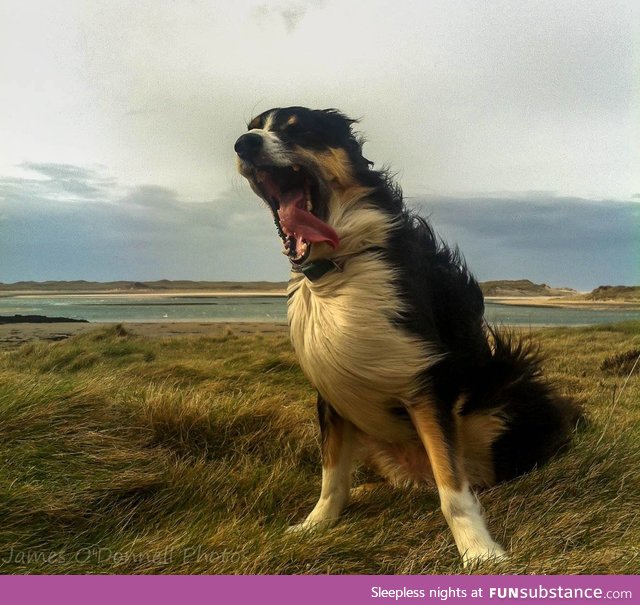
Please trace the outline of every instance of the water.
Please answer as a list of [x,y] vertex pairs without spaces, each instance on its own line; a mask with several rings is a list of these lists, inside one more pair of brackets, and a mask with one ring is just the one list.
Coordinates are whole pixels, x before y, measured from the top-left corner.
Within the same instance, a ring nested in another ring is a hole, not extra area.
[[630,320],[640,320],[640,308],[604,308],[598,309],[522,306],[517,306],[486,302],[485,318],[491,323],[521,326],[573,326],[612,323]]
[[[214,296],[188,297],[166,295],[154,297],[133,296],[127,297],[86,296],[80,297],[0,297],[0,315],[39,315],[77,319],[85,319],[92,322],[159,322],[163,321],[178,322],[225,322],[240,321],[263,322],[286,321],[286,296],[230,297]],[[522,326],[563,325],[585,325],[616,322],[628,320],[640,320],[640,308],[579,309],[506,305],[486,302],[486,317],[491,322]]]
[[169,295],[154,297],[69,297],[22,297],[0,298],[0,315],[29,314],[78,319],[85,319],[91,322],[158,322],[162,321],[175,322],[219,322],[242,321],[263,322],[286,321],[286,297],[218,297],[214,296],[200,297],[178,297]]

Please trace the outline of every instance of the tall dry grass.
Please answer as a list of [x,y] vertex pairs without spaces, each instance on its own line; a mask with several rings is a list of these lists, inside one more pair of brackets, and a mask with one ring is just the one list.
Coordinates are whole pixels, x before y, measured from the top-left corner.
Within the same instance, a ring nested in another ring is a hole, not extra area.
[[[311,536],[285,534],[286,525],[301,519],[312,507],[319,492],[320,465],[313,393],[298,368],[285,335],[238,336],[231,332],[218,338],[141,339],[115,327],[52,344],[30,344],[0,355],[0,569],[5,573],[188,573],[231,574],[352,573],[369,574],[462,573],[461,563],[433,492],[428,489],[404,491],[384,487],[357,491],[337,527]],[[577,434],[572,448],[544,468],[480,494],[491,531],[512,553],[505,564],[488,564],[474,571],[481,573],[636,573],[640,567],[640,433],[640,367],[629,377],[629,363],[640,345],[640,323],[595,328],[539,330],[533,334],[547,356],[546,373],[586,408],[590,423]],[[355,474],[359,484],[373,478],[367,470]]]

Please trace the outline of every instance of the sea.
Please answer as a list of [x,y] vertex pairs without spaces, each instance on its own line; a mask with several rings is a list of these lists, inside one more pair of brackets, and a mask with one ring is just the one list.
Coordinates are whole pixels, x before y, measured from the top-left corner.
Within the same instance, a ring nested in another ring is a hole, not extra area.
[[[259,322],[286,322],[286,296],[177,296],[169,295],[148,297],[134,295],[125,297],[91,296],[12,296],[0,297],[0,316],[27,315],[37,315],[87,320],[91,322]],[[630,320],[640,320],[640,307],[630,308],[611,307],[595,309],[587,308],[520,306],[509,305],[486,301],[486,317],[489,322],[517,326],[574,326],[612,323]]]

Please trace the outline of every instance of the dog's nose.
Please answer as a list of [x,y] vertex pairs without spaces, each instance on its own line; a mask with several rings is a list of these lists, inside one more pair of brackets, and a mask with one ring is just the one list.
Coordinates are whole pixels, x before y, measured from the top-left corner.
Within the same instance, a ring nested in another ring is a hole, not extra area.
[[240,158],[246,160],[251,160],[259,153],[263,145],[263,140],[260,135],[253,133],[247,133],[238,138],[234,146],[234,149]]

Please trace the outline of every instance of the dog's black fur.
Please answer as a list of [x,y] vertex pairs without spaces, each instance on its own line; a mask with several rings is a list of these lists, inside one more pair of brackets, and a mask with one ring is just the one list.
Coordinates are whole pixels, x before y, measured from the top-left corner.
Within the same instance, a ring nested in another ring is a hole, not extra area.
[[463,415],[487,408],[501,408],[503,417],[508,418],[508,429],[493,444],[494,469],[498,481],[510,479],[545,462],[568,441],[571,430],[577,418],[577,409],[541,377],[541,360],[532,347],[508,332],[487,325],[484,319],[484,304],[482,291],[457,249],[451,249],[438,239],[425,219],[403,209],[401,226],[391,236],[386,257],[398,274],[398,286],[411,311],[400,319],[404,327],[426,340],[437,343],[437,348],[447,351],[446,357],[426,371],[424,379],[443,407],[451,409],[462,393],[467,396],[466,402],[459,413]]

